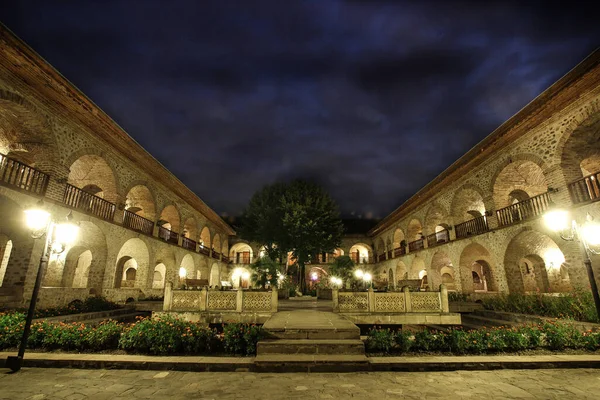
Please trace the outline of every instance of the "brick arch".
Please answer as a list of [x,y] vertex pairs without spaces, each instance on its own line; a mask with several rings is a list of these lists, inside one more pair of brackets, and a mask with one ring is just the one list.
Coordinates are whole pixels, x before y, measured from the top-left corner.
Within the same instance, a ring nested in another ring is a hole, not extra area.
[[404,240],[405,240],[405,236],[404,232],[400,227],[396,227],[394,230],[393,236],[392,245],[394,249],[400,247],[400,243]]
[[164,282],[176,283],[178,278],[177,273],[177,262],[175,254],[173,251],[171,246],[162,246],[157,249],[154,255],[154,259],[151,264],[155,270],[159,264],[165,265],[165,273],[163,277]]
[[[0,151],[27,164],[36,165],[40,162],[60,163],[61,153],[48,116],[35,106],[20,95],[10,91],[0,89]],[[8,112],[9,107],[13,112]]]
[[154,188],[145,181],[140,180],[136,180],[131,182],[126,189],[124,196],[123,196],[126,203],[126,207],[138,206],[135,202],[131,204],[127,204],[129,201],[129,197],[133,189],[138,187],[145,188],[148,192],[144,192],[143,196],[142,203],[146,203],[147,206],[151,205],[152,207],[148,210],[145,209],[145,207],[141,207],[144,211],[142,216],[154,222],[155,222],[158,216],[157,217],[158,204],[157,206],[156,193]]
[[423,228],[426,235],[430,234],[435,233],[436,226],[443,226],[447,227],[451,224],[447,210],[437,202],[433,202],[428,209],[425,215]]
[[[468,183],[461,186],[455,191],[452,199],[450,212],[455,224],[460,223],[472,218],[472,216],[467,216],[467,211],[474,209],[479,208],[482,216],[486,208],[484,199],[486,198],[485,193],[480,187],[471,183]],[[468,194],[472,194],[471,199],[466,203],[464,197]],[[469,193],[470,190],[473,193]]]
[[200,231],[199,243],[200,242],[202,242],[204,247],[210,249],[212,245],[212,233],[211,228],[207,225],[205,225]]
[[407,227],[407,233],[406,235],[407,239],[406,239],[408,243],[412,242],[418,239],[419,239],[418,235],[423,229],[423,225],[420,219],[418,218],[411,218],[411,219]]
[[385,253],[385,242],[383,238],[381,237],[379,237],[377,241],[376,252],[377,256],[378,255]]
[[170,230],[176,233],[179,233],[181,229],[181,225],[182,221],[181,214],[180,210],[174,202],[168,202],[163,205],[159,218],[159,221],[164,220],[162,221],[167,221],[170,225]]
[[499,286],[497,281],[498,277],[498,273],[495,269],[496,267],[492,261],[492,256],[487,247],[477,242],[471,242],[462,248],[459,259],[459,268],[462,285],[462,291],[465,293],[472,293],[475,289],[473,279],[473,264],[479,262],[485,262],[486,266],[489,270],[487,275],[485,275],[488,282],[488,290],[497,291]]
[[[567,184],[584,176],[582,169],[582,162],[593,157],[596,159],[593,165],[592,171],[587,172],[594,173],[600,171],[600,166],[598,160],[600,157],[600,111],[589,115],[584,120],[579,122],[575,128],[571,130],[564,142],[557,151],[557,155],[560,159],[560,163],[563,174]],[[563,137],[567,136],[566,133]]]
[[[68,155],[66,163],[69,170],[68,182],[82,190],[86,185],[91,184],[95,185],[102,189],[105,193],[102,197],[112,202],[116,201],[119,193],[120,181],[118,173],[114,165],[105,158],[104,153],[96,149],[90,148],[86,148],[75,151]],[[110,176],[106,175],[110,172]]]
[[184,222],[183,225],[183,229],[182,233],[187,230],[188,234],[188,236],[187,237],[195,241],[197,241],[199,236],[199,231],[198,227],[199,225],[195,217],[193,216],[187,216],[187,218],[181,220],[185,221]]

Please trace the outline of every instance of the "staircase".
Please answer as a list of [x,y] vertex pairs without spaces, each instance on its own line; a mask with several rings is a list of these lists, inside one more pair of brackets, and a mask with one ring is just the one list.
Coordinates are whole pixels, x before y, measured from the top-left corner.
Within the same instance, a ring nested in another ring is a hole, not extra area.
[[369,364],[365,354],[364,344],[360,338],[360,331],[358,327],[335,313],[310,310],[281,311],[273,315],[263,326],[269,338],[258,343],[255,365],[256,370],[291,372],[331,372],[354,371],[368,368]]

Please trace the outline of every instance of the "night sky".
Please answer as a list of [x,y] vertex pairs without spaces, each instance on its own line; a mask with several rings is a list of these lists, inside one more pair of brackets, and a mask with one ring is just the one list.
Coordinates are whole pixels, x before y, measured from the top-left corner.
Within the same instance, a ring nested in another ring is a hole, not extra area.
[[600,28],[595,10],[585,2],[569,1],[562,4],[545,1],[414,2],[365,0],[298,0],[80,1],[16,1],[1,5],[0,19],[102,108],[137,141],[220,214],[238,215],[254,192],[267,183],[301,177],[321,183],[338,202],[344,215],[366,218],[384,217],[600,45]]

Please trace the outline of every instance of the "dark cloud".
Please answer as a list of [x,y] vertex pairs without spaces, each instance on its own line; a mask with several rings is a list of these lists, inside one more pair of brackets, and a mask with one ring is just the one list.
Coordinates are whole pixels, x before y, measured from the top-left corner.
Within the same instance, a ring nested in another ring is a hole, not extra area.
[[346,214],[383,216],[400,204],[586,56],[600,43],[600,32],[588,2],[438,1],[329,0],[315,1],[244,0],[204,1],[113,0],[100,2],[58,1],[17,1],[3,9],[2,21],[94,100],[152,154],[218,212],[239,213],[255,190],[268,183],[302,177],[317,181],[330,191]]

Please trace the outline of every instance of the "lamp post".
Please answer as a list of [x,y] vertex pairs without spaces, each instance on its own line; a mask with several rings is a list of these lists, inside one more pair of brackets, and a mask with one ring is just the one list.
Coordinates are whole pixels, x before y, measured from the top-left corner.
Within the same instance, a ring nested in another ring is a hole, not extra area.
[[591,247],[600,245],[600,225],[594,222],[592,216],[588,213],[586,217],[586,222],[581,225],[564,210],[556,209],[548,212],[544,215],[544,219],[548,227],[552,230],[559,233],[560,237],[564,240],[569,241],[577,240],[583,257],[583,261],[586,268],[590,285],[598,318],[600,319],[600,298],[589,254],[590,253],[598,255],[600,251],[596,250]]
[[43,209],[43,204],[41,199],[37,207],[25,210],[26,224],[31,231],[32,238],[36,239],[40,239],[45,236],[45,245],[40,260],[23,332],[17,356],[9,356],[5,364],[14,372],[20,371],[22,365],[25,351],[41,283],[44,272],[47,266],[50,254],[60,254],[65,250],[66,246],[74,242],[78,234],[79,227],[71,222],[73,217],[71,211],[66,218],[66,222],[58,224],[52,221],[50,213]]
[[370,287],[371,287],[372,280],[372,276],[371,274],[367,272],[368,273],[364,273],[362,278],[365,283],[365,286]]

